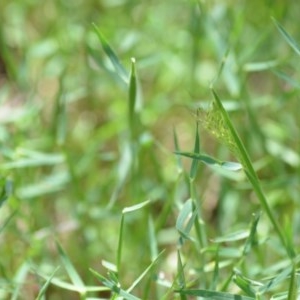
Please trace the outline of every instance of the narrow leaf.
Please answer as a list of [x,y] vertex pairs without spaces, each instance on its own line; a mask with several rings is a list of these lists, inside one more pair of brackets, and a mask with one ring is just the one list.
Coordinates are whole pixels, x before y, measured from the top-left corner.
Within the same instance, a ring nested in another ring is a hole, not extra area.
[[221,237],[216,237],[218,238],[213,239],[213,242],[218,243],[229,242],[238,241],[244,239],[246,239],[249,235],[249,230],[240,230]]
[[153,261],[145,270],[132,284],[127,290],[128,293],[130,293],[141,281],[148,273],[150,273],[153,268],[157,263],[161,257],[164,252],[164,249],[163,251],[159,253],[159,254]]
[[123,214],[130,213],[128,212],[133,212],[139,210],[144,207],[148,205],[150,205],[148,204],[152,201],[149,200],[147,200],[145,201],[132,206],[124,208],[122,211]]
[[259,289],[260,294],[265,293],[271,290],[275,287],[280,283],[283,281],[288,279],[292,271],[292,267],[288,266],[290,267],[287,267],[283,270],[276,276],[270,280],[263,286]]
[[92,24],[97,35],[101,43],[103,49],[106,55],[107,55],[115,69],[117,74],[126,82],[128,82],[128,75],[126,70],[120,62],[117,56],[109,44],[106,39],[97,26],[94,23]]
[[278,21],[273,18],[273,21],[278,30],[284,38],[286,41],[295,52],[296,54],[300,55],[300,48],[298,44],[293,38],[284,28]]
[[[194,153],[199,154],[200,154],[200,141],[199,132],[198,128],[199,124],[200,123],[196,122],[195,143],[194,146]],[[192,162],[191,168],[190,171],[190,179],[192,180],[196,177],[198,166],[198,159],[196,159],[194,158]]]
[[176,228],[180,234],[182,238],[187,239],[192,239],[189,235],[191,229],[193,225],[197,212],[193,210],[192,200],[190,199],[186,201],[181,210],[177,219],[176,224]]
[[122,249],[123,241],[124,223],[124,214],[122,214],[121,219],[119,234],[118,246],[117,251],[117,271],[119,274],[121,265]]
[[[248,296],[255,297],[256,293],[252,286],[252,281],[249,280],[243,276],[238,272],[237,272],[234,277],[233,280],[238,287],[245,292]],[[261,283],[260,285],[262,285]]]
[[[175,150],[175,153],[180,153],[180,149],[178,139],[177,133],[174,127],[173,128],[173,138]],[[177,166],[179,171],[181,172],[183,168],[182,166],[182,162],[179,155],[178,157],[177,155]]]
[[213,166],[218,166],[230,171],[237,171],[242,169],[243,168],[241,164],[236,162],[224,162],[207,155],[198,153],[188,152],[176,151],[175,154],[176,154],[194,159],[198,160],[208,165]]
[[299,299],[298,296],[299,294],[297,292],[297,277],[296,270],[295,266],[293,266],[291,274],[289,289],[288,296],[287,300],[294,300]]
[[131,71],[129,83],[129,123],[131,130],[131,132],[135,131],[136,119],[135,111],[136,105],[137,90],[135,64],[135,60],[133,57],[131,60],[132,64],[131,65]]
[[1,223],[0,231],[0,235],[2,232],[8,224],[13,217],[14,217],[17,212],[17,210],[16,210],[12,213],[11,213],[3,223],[2,225]]
[[37,300],[41,300],[46,293],[47,289],[51,282],[51,281],[53,278],[55,274],[59,269],[61,267],[57,267],[52,273],[46,281],[45,283],[40,290],[38,295],[36,299]]
[[149,241],[151,257],[151,261],[154,261],[158,254],[158,248],[157,241],[153,219],[151,215],[149,215],[148,222],[148,231]]
[[[94,270],[92,269],[90,269],[90,270],[99,281],[113,292],[118,295],[122,297],[127,300],[141,300],[140,298],[136,297],[133,295],[124,290],[115,282],[107,279],[103,276]],[[114,299],[116,298],[111,298]]]
[[0,208],[3,205],[5,201],[9,198],[12,193],[13,189],[13,184],[11,180],[3,178],[0,179],[0,184],[2,187],[2,191],[0,191]]
[[56,245],[61,259],[66,270],[73,284],[79,288],[83,293],[85,290],[85,285],[77,272],[75,268],[71,262],[69,258],[62,247],[58,241],[56,241]]
[[218,282],[219,282],[219,250],[218,252],[219,248],[218,246],[217,249],[215,260],[215,264],[213,272],[213,276],[210,286],[210,290],[216,290]]
[[251,224],[250,233],[245,243],[244,250],[243,249],[243,254],[246,255],[250,252],[251,248],[257,243],[256,234],[257,230],[257,226],[261,215],[261,213],[256,213],[258,214],[254,214],[253,219]]
[[183,265],[179,249],[177,252],[177,279],[178,285],[180,289],[184,289],[186,286],[185,276],[184,271],[184,265]]

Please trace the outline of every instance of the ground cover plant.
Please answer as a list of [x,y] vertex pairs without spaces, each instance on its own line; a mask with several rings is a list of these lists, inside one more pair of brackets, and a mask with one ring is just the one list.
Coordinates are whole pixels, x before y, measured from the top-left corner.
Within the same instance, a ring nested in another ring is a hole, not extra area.
[[13,1],[3,0],[0,4],[0,195],[0,299],[299,299],[300,164],[299,73],[300,36],[298,30],[297,1],[114,1]]

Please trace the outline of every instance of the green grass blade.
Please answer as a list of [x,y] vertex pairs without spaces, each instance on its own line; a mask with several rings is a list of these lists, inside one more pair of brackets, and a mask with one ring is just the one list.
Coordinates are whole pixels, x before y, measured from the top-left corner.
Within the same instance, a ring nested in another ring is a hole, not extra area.
[[21,291],[27,275],[30,269],[30,266],[26,260],[17,271],[16,275],[14,277],[13,282],[14,286],[14,290],[12,296],[11,295],[11,300],[15,300],[20,299],[20,291]]
[[[0,192],[0,209],[4,202],[11,196],[13,189],[13,182],[10,180],[5,178],[1,178],[0,181],[0,185],[2,189]],[[1,229],[0,231],[1,233]]]
[[[196,125],[195,140],[194,148],[193,152],[196,154],[200,154],[200,140],[198,126],[199,128],[199,124],[197,121]],[[198,165],[198,159],[194,158],[192,161],[190,172],[190,179],[193,180],[195,179],[197,173]]]
[[50,285],[51,281],[55,275],[55,274],[59,269],[61,267],[57,267],[52,273],[46,281],[45,283],[41,288],[37,297],[36,296],[36,300],[42,300],[45,295],[46,292],[49,285]]
[[211,281],[209,289],[211,290],[215,290],[217,289],[217,285],[219,281],[219,247],[217,247],[215,259],[215,264],[213,272],[213,276]]
[[16,215],[17,211],[16,209],[14,212],[9,215],[3,223],[0,228],[0,235],[2,232],[12,219],[15,215]]
[[153,219],[151,215],[149,215],[148,222],[148,232],[150,249],[151,257],[151,261],[154,261],[155,259],[158,255],[158,247],[157,240],[156,236],[154,223]]
[[[178,139],[177,133],[174,127],[173,128],[173,140],[175,149],[175,153],[179,153],[180,151],[180,149]],[[182,166],[182,162],[180,156],[176,156],[177,160],[176,158],[177,167],[180,173],[181,172],[182,172],[183,167]]]
[[[180,290],[186,288],[186,281],[184,271],[184,265],[183,265],[179,249],[177,252],[177,275],[176,277],[177,281],[177,285]],[[181,299],[183,300],[187,300],[186,295],[182,294],[181,293]]]
[[290,77],[292,76],[290,76],[285,73],[281,71],[274,71],[274,74],[280,78],[281,79],[288,83],[290,86],[296,89],[300,89],[300,83],[296,80],[292,78]]
[[277,20],[273,18],[273,21],[275,25],[280,33],[284,38],[286,41],[295,52],[296,54],[300,55],[300,47],[299,45],[294,39],[284,28]]
[[239,273],[241,272],[235,272],[235,274],[233,278],[233,280],[238,287],[245,292],[248,296],[255,297],[256,293],[255,289],[253,287],[252,281],[246,278]]
[[136,128],[137,122],[136,118],[137,118],[136,114],[136,110],[137,90],[136,73],[135,64],[135,60],[133,57],[131,60],[131,70],[129,82],[129,125],[132,136],[135,137]]
[[[82,289],[82,288],[70,283],[64,281],[58,278],[54,277],[51,280],[51,284],[62,289],[74,292],[77,292],[83,295],[84,295]],[[110,290],[106,287],[100,286],[86,286],[85,289],[86,292],[98,292]],[[47,281],[49,280],[49,276],[44,275],[42,274],[38,274]]]
[[[122,297],[127,300],[141,300],[141,299],[129,293],[120,287],[120,284],[114,280],[106,278],[94,270],[90,268],[91,273],[105,286],[110,289],[113,293]],[[111,299],[115,299],[113,296]]]
[[179,290],[175,292],[179,292],[177,293],[193,296],[202,297],[205,299],[224,300],[251,300],[255,299],[254,297],[242,296],[240,295],[227,293],[214,291],[209,290],[197,289],[186,289],[184,290]]
[[55,101],[55,106],[52,119],[53,119],[53,123],[52,125],[57,144],[59,145],[63,145],[65,141],[67,133],[67,123],[66,102],[66,96],[64,93],[63,83],[63,79],[65,75],[64,71],[59,81],[59,88]]
[[295,266],[293,266],[291,274],[289,289],[288,296],[287,300],[295,300],[299,299],[298,296],[299,296],[298,292],[297,275]]
[[133,212],[139,210],[148,205],[149,205],[150,201],[151,200],[147,200],[145,201],[129,207],[124,208],[122,212],[120,227],[119,234],[119,238],[117,252],[117,269],[118,273],[120,272],[122,255],[122,250],[123,242],[124,236],[123,238],[124,228],[124,224],[125,214]]
[[186,201],[181,210],[176,221],[176,228],[178,231],[180,235],[180,244],[184,243],[184,239],[187,239],[192,240],[192,237],[190,236],[190,232],[198,212],[193,209],[193,204],[191,199],[190,199]]
[[59,253],[59,255],[64,267],[66,270],[72,283],[77,287],[81,294],[84,294],[86,291],[85,285],[82,280],[80,276],[77,272],[75,268],[71,262],[69,258],[62,247],[58,241],[56,241],[56,245]]
[[254,214],[253,217],[250,229],[250,233],[245,243],[243,251],[243,255],[248,255],[246,254],[250,253],[251,248],[257,244],[257,240],[256,235],[257,231],[257,227],[261,214],[262,213],[256,213],[258,214]]
[[124,214],[122,214],[121,219],[119,234],[118,244],[117,251],[117,270],[118,274],[119,274],[121,267],[122,251],[123,241],[124,223]]
[[224,162],[207,155],[198,153],[189,152],[179,151],[175,151],[175,154],[191,158],[194,160],[198,160],[209,166],[218,166],[226,170],[233,171],[238,171],[242,169],[242,165],[240,163],[234,162]]
[[126,82],[128,82],[128,74],[126,70],[120,62],[117,56],[111,47],[106,39],[97,26],[94,23],[92,24],[101,44],[104,51],[110,60],[120,78]]
[[2,164],[1,168],[9,170],[11,169],[26,168],[30,167],[49,166],[61,164],[65,162],[65,160],[64,156],[60,153],[46,153],[23,148],[17,148],[14,154],[15,157],[13,161],[8,163]]
[[128,293],[130,293],[141,281],[146,275],[150,273],[153,268],[158,262],[164,252],[164,249],[163,251],[159,253],[159,254],[153,261],[142,273],[132,284],[127,290]]
[[241,230],[225,235],[224,235],[221,237],[214,238],[212,241],[215,243],[225,243],[242,240],[248,238],[249,234],[249,230]]
[[125,207],[122,211],[122,214],[124,214],[136,211],[141,209],[149,205],[151,202],[150,200],[146,200],[146,201],[139,203],[129,207]]
[[277,221],[271,209],[263,192],[258,179],[252,163],[244,145],[241,140],[239,136],[232,123],[228,114],[224,108],[220,99],[214,90],[212,90],[215,100],[215,104],[223,119],[225,124],[227,127],[230,135],[229,138],[234,145],[233,146],[238,157],[241,161],[244,167],[245,172],[248,178],[251,183],[256,195],[259,200],[262,207],[268,216],[282,244],[286,250],[289,256],[290,254],[282,230]]
[[259,289],[260,294],[266,293],[266,292],[270,291],[280,284],[281,282],[285,281],[290,280],[290,275],[292,271],[292,267],[290,266],[288,266],[277,275],[266,283],[266,284]]

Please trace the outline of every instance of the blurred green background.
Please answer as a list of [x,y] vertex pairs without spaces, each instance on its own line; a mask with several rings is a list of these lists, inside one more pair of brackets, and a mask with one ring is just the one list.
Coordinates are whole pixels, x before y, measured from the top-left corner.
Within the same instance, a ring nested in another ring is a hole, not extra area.
[[[212,81],[253,159],[271,205],[277,213],[279,222],[289,219],[295,233],[300,229],[299,198],[300,152],[299,86],[299,59],[277,30],[272,17],[282,24],[296,41],[300,41],[298,1],[166,1],[78,0],[72,1],[0,0],[0,151],[2,199],[0,210],[0,299],[34,299],[44,281],[38,274],[49,274],[60,264],[54,240],[59,240],[80,275],[88,285],[100,285],[90,271],[89,267],[105,273],[101,260],[115,262],[122,209],[149,199],[153,202],[151,206],[129,216],[126,220],[125,240],[121,276],[125,285],[133,281],[149,264],[148,219],[150,214],[155,222],[158,248],[167,250],[161,269],[169,280],[174,276],[172,256],[176,248],[177,236],[174,228],[180,205],[189,197],[186,180],[181,178],[181,167],[175,162],[173,134],[175,128],[181,150],[193,151],[196,107],[207,105],[212,98],[210,88]],[[208,236],[212,238],[246,225],[250,222],[252,213],[259,210],[259,205],[241,174],[220,174],[200,165],[196,183]],[[139,91],[137,140],[138,148],[133,159],[128,152],[128,84],[119,75],[102,48],[92,23],[96,24],[114,50],[125,69],[124,76],[128,76],[131,66],[131,58],[135,57]],[[235,160],[231,152],[200,127],[201,146],[204,151],[222,160]],[[76,293],[51,285],[48,289],[47,299],[77,299]],[[276,261],[278,254],[267,245],[270,255],[253,261],[253,273]],[[262,216],[261,229],[263,237],[271,234],[272,228]],[[188,250],[192,264],[197,265],[197,253]],[[188,169],[190,162],[183,159],[183,171]],[[135,293],[141,297],[144,287],[140,286]],[[226,60],[221,75],[217,76],[226,55]],[[64,278],[64,272],[59,270],[60,277]],[[299,237],[295,236],[295,242],[299,244]]]

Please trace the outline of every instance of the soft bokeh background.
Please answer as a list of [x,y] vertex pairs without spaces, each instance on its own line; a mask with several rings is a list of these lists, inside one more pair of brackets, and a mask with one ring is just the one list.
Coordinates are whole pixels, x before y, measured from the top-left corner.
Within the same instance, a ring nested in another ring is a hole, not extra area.
[[[271,204],[278,214],[279,221],[289,220],[296,232],[300,229],[299,198],[300,151],[299,86],[299,58],[287,44],[276,28],[272,17],[282,24],[296,41],[300,41],[299,24],[299,13],[297,1],[125,1],[120,0],[92,1],[72,1],[0,0],[0,150],[2,197],[9,193],[9,199],[0,206],[0,299],[8,299],[15,293],[17,299],[34,299],[43,281],[36,273],[49,274],[60,264],[55,241],[59,240],[84,282],[89,285],[99,284],[88,268],[92,268],[106,274],[100,260],[115,262],[122,209],[148,199],[154,202],[151,207],[131,215],[126,220],[125,240],[121,276],[125,286],[134,280],[149,264],[150,253],[147,235],[149,213],[156,222],[157,243],[160,249],[167,248],[167,253],[160,269],[171,280],[175,263],[172,259],[178,237],[174,227],[180,205],[189,197],[186,181],[181,179],[174,153],[173,133],[175,128],[181,149],[192,152],[195,132],[195,112],[197,107],[207,105],[212,98],[209,86],[217,76],[224,57],[228,54],[221,75],[213,84],[229,112],[253,160]],[[204,166],[200,166],[196,183],[209,238],[213,238],[247,225],[251,219],[251,214],[259,210],[259,206],[242,174],[220,175]],[[96,35],[92,23],[96,24],[115,51],[126,70],[130,71],[132,57],[136,58],[136,66],[139,82],[140,104],[137,164],[132,172],[127,153],[128,131],[127,118],[128,96],[127,86],[115,72]],[[200,127],[202,150],[222,160],[236,160],[224,145],[217,142]],[[51,285],[48,290],[47,299],[77,299],[76,294]],[[277,253],[267,245],[270,255],[259,262],[253,258],[253,273],[277,259]],[[269,236],[273,230],[263,215],[261,223],[261,235]],[[158,219],[165,206],[172,203],[163,219]],[[190,162],[183,159],[184,170],[188,170]],[[197,265],[196,254],[187,252],[195,259],[191,264]],[[18,286],[23,294],[18,298],[16,290]],[[144,287],[136,290],[140,297]],[[58,276],[64,277],[64,271],[60,270]]]

